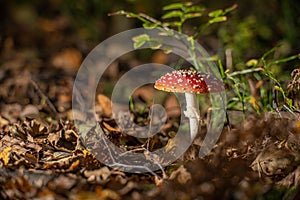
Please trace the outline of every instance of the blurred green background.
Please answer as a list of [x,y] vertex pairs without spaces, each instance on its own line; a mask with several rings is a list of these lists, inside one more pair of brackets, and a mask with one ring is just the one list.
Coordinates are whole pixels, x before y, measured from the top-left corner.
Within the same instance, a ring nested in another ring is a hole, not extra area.
[[[139,22],[119,16],[108,17],[108,13],[114,12],[121,9],[138,13],[142,12],[159,19],[162,14],[161,7],[168,4],[179,1],[168,0],[164,1],[156,0],[149,1],[127,0],[121,1],[99,0],[92,0],[88,1],[82,0],[75,1],[71,0],[32,1],[18,0],[0,2],[1,16],[1,45],[7,37],[12,37],[19,48],[34,46],[41,41],[37,40],[31,41],[34,36],[40,39],[48,35],[43,35],[39,28],[43,20],[55,21],[60,20],[65,24],[61,26],[67,36],[76,38],[77,44],[68,44],[68,39],[64,45],[73,45],[85,51],[106,38],[111,35],[121,31],[140,26]],[[223,52],[225,48],[231,48],[238,59],[244,59],[259,55],[280,42],[282,45],[282,54],[288,54],[297,53],[300,41],[300,1],[292,0],[278,1],[280,0],[224,1],[211,0],[209,1],[193,1],[204,5],[209,10],[228,7],[234,4],[238,4],[238,9],[229,17],[228,21],[210,29],[206,34],[209,35],[211,40],[215,39],[217,42],[203,40],[202,42],[215,52]]]
[[[1,12],[0,31],[1,59],[5,55],[11,46],[16,49],[27,49],[35,56],[43,60],[47,60],[54,52],[58,52],[62,49],[71,47],[79,50],[82,54],[84,58],[90,51],[94,47],[109,36],[131,28],[141,27],[142,23],[134,19],[129,19],[123,16],[108,16],[108,14],[119,10],[124,10],[139,13],[144,13],[157,19],[161,19],[163,12],[161,8],[166,5],[180,1],[168,0],[164,1],[156,0],[149,1],[127,0],[121,1],[99,0],[92,0],[88,1],[80,0],[76,1],[70,0],[54,0],[38,1],[14,0],[12,1],[0,1],[0,8]],[[235,69],[239,69],[239,63],[245,62],[250,59],[259,57],[264,53],[276,45],[280,45],[280,47],[276,52],[275,57],[283,57],[299,53],[300,39],[300,1],[292,0],[279,1],[279,0],[225,1],[209,0],[211,1],[194,1],[195,4],[200,4],[206,7],[207,12],[217,9],[223,9],[237,3],[238,7],[234,12],[230,13],[226,22],[215,24],[207,29],[203,34],[199,36],[199,42],[208,50],[211,55],[218,54],[221,59],[225,62],[226,56],[231,55]],[[295,66],[292,62],[286,68],[272,69],[279,74],[283,72],[286,78]],[[186,24],[196,27],[202,24],[196,18],[190,21]]]

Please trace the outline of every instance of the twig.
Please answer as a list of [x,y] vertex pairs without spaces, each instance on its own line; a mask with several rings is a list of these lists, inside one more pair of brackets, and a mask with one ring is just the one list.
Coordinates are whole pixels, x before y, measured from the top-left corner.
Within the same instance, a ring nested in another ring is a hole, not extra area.
[[30,79],[30,81],[32,85],[37,92],[40,97],[41,98],[45,100],[47,104],[50,109],[51,113],[55,115],[55,118],[59,118],[58,115],[58,113],[55,107],[51,101],[49,99],[42,91],[34,80]]

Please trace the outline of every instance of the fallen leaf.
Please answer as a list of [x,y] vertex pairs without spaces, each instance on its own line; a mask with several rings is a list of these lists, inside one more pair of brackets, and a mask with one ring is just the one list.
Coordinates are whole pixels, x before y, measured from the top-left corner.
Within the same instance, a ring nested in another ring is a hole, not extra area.
[[173,139],[169,139],[165,147],[166,152],[168,152],[176,146],[175,140]]
[[168,96],[168,97],[165,102],[165,108],[168,116],[171,117],[177,117],[181,115],[181,111],[180,106],[177,99],[175,95],[172,95]]
[[78,181],[74,178],[61,175],[59,175],[56,179],[50,182],[49,181],[50,187],[51,188],[58,188],[66,190],[70,190],[76,183]]
[[294,171],[289,174],[284,178],[275,184],[277,184],[281,186],[289,187],[294,186],[299,186],[300,184],[300,166],[298,166]]
[[4,165],[7,165],[9,161],[10,153],[10,151],[13,149],[10,147],[5,148],[1,153],[0,151],[0,158],[4,163]]
[[74,130],[66,130],[64,134],[64,138],[68,141],[71,142],[76,142],[77,140],[78,135],[77,134]]
[[9,124],[9,121],[4,118],[0,116],[0,127],[4,126],[5,125]]
[[177,170],[173,171],[170,177],[170,180],[175,180],[175,179],[181,184],[186,184],[190,179],[191,181],[191,175],[182,164]]
[[166,64],[169,62],[169,58],[168,58],[167,54],[160,50],[156,52],[155,52],[152,58],[152,61],[153,63]]
[[39,111],[37,107],[33,105],[26,105],[20,114],[20,117],[33,116],[37,116],[39,113]]
[[138,184],[135,182],[131,181],[127,183],[126,186],[119,190],[118,193],[123,196],[127,194],[134,189],[138,187]]
[[117,200],[121,199],[119,195],[114,191],[109,189],[105,189],[103,190],[96,190],[96,192],[99,198],[102,199],[108,199]]
[[154,181],[155,181],[155,185],[158,187],[162,185],[164,183],[164,179],[160,178],[157,176],[155,176]]
[[54,146],[56,146],[58,142],[61,138],[62,137],[60,133],[61,132],[56,132],[58,133],[50,133],[47,138],[48,141]]
[[26,160],[33,164],[37,163],[38,160],[36,156],[30,153],[25,153],[24,158],[25,156]]
[[111,104],[111,100],[106,96],[102,94],[98,94],[100,95],[97,95],[97,98],[98,102],[100,105],[103,111],[103,115],[106,117],[111,117],[112,113]]
[[107,123],[103,121],[101,125],[103,125],[108,131],[113,132],[111,131],[117,132],[121,132],[119,128],[114,128]]
[[67,171],[72,171],[77,170],[80,166],[80,160],[76,160],[76,161],[72,163],[70,167],[69,167]]
[[88,178],[92,176],[98,176],[100,177],[102,181],[106,181],[110,176],[111,175],[111,171],[107,168],[109,167],[102,167],[102,168],[95,170],[88,170],[84,171],[84,175]]
[[53,60],[52,58],[52,63],[55,67],[64,69],[67,72],[72,73],[77,70],[80,66],[82,61],[82,54],[76,49],[72,48],[68,48],[61,51],[61,52],[54,56]]
[[57,98],[58,98],[58,102],[61,104],[64,104],[69,102],[72,101],[72,96],[68,94],[59,94]]
[[141,99],[145,102],[150,102],[153,98],[155,90],[153,86],[154,85],[147,85],[139,87],[136,89],[135,90],[132,95],[132,98],[136,100],[137,99]]

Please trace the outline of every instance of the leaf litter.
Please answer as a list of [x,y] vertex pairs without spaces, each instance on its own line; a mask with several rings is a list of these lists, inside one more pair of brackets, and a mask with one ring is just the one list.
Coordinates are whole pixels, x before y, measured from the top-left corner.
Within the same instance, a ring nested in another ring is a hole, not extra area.
[[[40,198],[65,199],[97,198],[108,199],[129,199],[134,197],[138,199],[153,199],[158,198],[171,199],[175,197],[179,199],[201,196],[207,199],[222,198],[230,198],[235,195],[250,198],[255,196],[264,195],[274,187],[290,187],[299,185],[299,134],[298,121],[291,118],[282,118],[275,114],[270,114],[263,117],[251,116],[241,124],[235,126],[232,130],[224,129],[221,138],[212,151],[207,157],[200,159],[190,154],[197,154],[199,147],[197,142],[177,161],[164,169],[167,175],[162,179],[150,174],[129,174],[112,169],[102,164],[87,150],[79,143],[77,131],[72,121],[64,120],[48,122],[43,120],[29,117],[10,124],[3,124],[0,139],[0,150],[1,176],[0,181],[1,197],[5,199],[28,199],[36,197]],[[116,128],[116,124],[111,120],[105,120],[101,122],[108,134],[115,134],[110,138],[117,143],[122,142],[139,142],[130,138],[121,139],[124,135]],[[265,188],[257,191],[257,184]],[[156,175],[163,174],[159,170]]]

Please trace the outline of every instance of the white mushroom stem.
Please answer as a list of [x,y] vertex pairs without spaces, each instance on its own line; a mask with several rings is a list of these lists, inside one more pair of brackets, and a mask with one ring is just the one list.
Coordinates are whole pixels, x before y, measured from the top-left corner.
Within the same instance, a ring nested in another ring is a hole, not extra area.
[[185,93],[186,103],[186,111],[184,111],[184,115],[188,118],[189,118],[190,126],[190,134],[191,140],[194,140],[198,132],[198,130],[200,119],[200,112],[196,97],[197,96],[193,93]]

